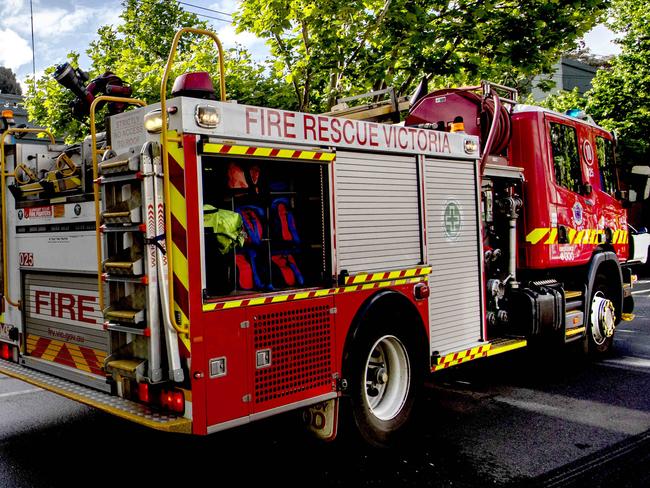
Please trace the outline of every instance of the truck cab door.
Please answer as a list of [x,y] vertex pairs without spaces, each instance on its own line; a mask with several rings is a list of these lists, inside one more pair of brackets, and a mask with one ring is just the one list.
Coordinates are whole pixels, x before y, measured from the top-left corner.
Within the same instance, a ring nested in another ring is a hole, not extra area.
[[591,178],[580,150],[578,124],[561,117],[546,113],[546,123],[549,157],[551,164],[551,207],[555,206],[555,214],[551,213],[551,227],[557,229],[557,245],[551,245],[550,260],[555,265],[573,265],[589,261],[597,238],[596,231],[599,217]]

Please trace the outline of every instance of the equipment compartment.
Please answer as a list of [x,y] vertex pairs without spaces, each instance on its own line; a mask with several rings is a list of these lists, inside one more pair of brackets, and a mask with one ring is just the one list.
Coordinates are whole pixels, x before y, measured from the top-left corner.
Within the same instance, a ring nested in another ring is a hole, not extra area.
[[328,195],[328,165],[311,161],[247,159],[224,156],[203,156],[202,163],[205,284],[204,294],[206,298],[237,294],[269,292],[285,289],[312,287],[327,284],[331,273]]

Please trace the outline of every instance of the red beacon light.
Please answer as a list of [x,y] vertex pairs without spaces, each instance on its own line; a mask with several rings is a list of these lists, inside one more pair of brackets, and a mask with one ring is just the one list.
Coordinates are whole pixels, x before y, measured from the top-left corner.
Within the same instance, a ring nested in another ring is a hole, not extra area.
[[12,352],[10,347],[9,344],[5,343],[1,343],[0,346],[0,357],[5,360],[10,360],[12,356]]
[[175,80],[172,89],[172,96],[184,96],[203,99],[216,100],[215,90],[211,79],[208,72],[202,71],[182,74]]

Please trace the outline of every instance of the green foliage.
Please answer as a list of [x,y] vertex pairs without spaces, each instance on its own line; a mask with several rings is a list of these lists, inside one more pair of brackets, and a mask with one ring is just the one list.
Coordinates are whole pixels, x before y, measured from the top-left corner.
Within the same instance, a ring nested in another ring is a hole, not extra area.
[[267,40],[275,59],[273,67],[278,77],[282,76],[293,85],[294,93],[300,109],[318,111],[328,108],[338,96],[364,92],[389,86],[397,87],[399,94],[408,93],[423,75],[428,75],[436,85],[474,83],[482,78],[513,84],[517,84],[551,65],[560,53],[568,49],[595,24],[606,5],[606,0],[560,2],[555,0],[489,0],[484,2],[431,0],[244,0],[235,16],[238,29],[250,31]]
[[11,69],[0,66],[0,93],[5,93],[10,94],[21,95],[22,94],[22,90],[20,85],[16,79],[15,75]]
[[623,162],[630,164],[650,164],[650,10],[644,0],[613,0],[611,12],[613,19],[611,27],[623,35],[619,42],[622,49],[622,53],[612,60],[610,69],[599,71],[593,82],[593,90],[589,92],[588,110],[600,124],[610,130],[615,130],[619,137],[619,153]]
[[[134,97],[152,103],[160,100],[160,85],[171,44],[175,34],[182,27],[206,28],[206,24],[194,14],[184,11],[178,3],[161,0],[123,0],[122,24],[115,26],[101,26],[98,31],[98,39],[91,43],[87,52],[92,62],[89,74],[92,79],[110,70],[132,86]],[[269,75],[270,69],[264,64],[255,63],[243,48],[235,48],[225,52],[225,64],[227,97],[245,103],[264,105],[271,104],[288,108],[295,108],[288,87],[284,82]],[[57,136],[65,136],[69,142],[78,140],[89,132],[88,124],[73,119],[68,106],[74,96],[50,77],[55,67],[49,67],[37,82],[36,90],[30,85],[25,103],[31,120],[40,125],[51,128]],[[167,90],[170,95],[172,82],[179,74],[190,71],[208,71],[212,75],[215,88],[219,89],[219,75],[216,47],[211,39],[204,36],[187,35],[181,38]],[[67,58],[74,67],[78,66],[78,53],[70,53]]]

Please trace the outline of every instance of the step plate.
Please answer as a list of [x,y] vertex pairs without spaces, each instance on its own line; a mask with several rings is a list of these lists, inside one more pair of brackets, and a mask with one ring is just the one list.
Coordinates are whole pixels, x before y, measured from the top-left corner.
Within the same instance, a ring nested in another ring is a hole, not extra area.
[[158,412],[149,407],[62,379],[30,369],[15,363],[0,360],[0,373],[26,382],[49,391],[90,406],[119,417],[161,431],[190,434],[192,430],[192,421],[172,414]]
[[477,359],[488,357],[524,347],[528,344],[524,338],[498,338],[487,342],[481,343],[473,347],[460,350],[453,352],[434,358],[431,371],[434,372]]

